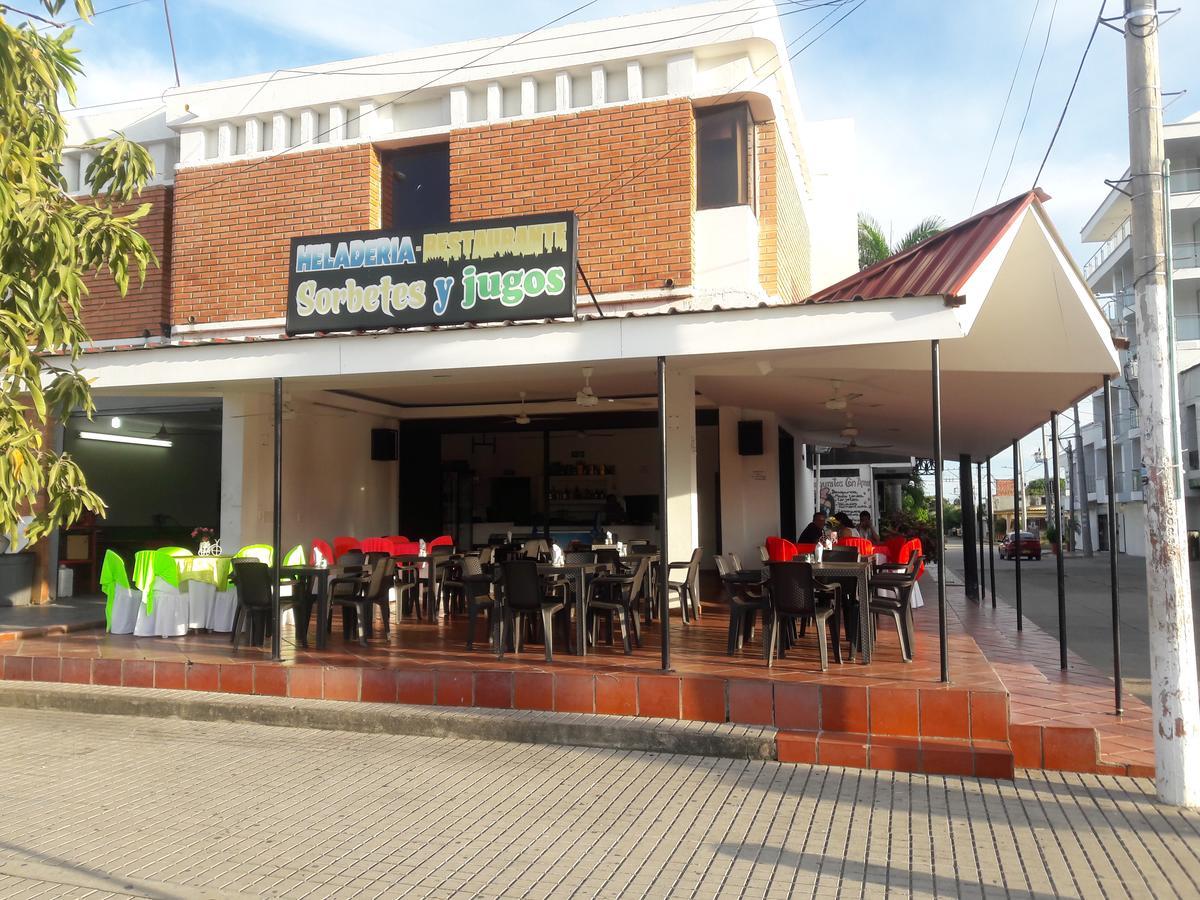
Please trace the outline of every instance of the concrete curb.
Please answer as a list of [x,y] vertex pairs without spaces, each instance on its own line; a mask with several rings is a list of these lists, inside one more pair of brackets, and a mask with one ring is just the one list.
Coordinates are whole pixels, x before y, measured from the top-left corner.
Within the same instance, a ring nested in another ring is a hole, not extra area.
[[732,759],[776,760],[775,729],[710,723],[600,715],[482,709],[454,709],[407,705],[294,699],[184,691],[7,681],[0,683],[0,707],[91,714],[241,723],[323,730],[528,743],[653,752]]

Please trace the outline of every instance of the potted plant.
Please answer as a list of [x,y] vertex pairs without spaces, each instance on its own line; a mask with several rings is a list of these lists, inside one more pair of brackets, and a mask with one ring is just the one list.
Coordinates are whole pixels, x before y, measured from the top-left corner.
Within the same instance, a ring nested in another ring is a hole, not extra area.
[[1047,524],[1045,531],[1046,539],[1051,545],[1053,554],[1061,554],[1061,541],[1056,527],[1052,524]]

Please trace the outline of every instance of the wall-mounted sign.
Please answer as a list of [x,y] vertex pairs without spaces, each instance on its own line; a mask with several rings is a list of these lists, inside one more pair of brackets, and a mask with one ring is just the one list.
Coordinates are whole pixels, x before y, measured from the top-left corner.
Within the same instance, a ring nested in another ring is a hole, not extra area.
[[575,310],[576,218],[571,212],[457,223],[417,230],[392,229],[306,236],[291,239],[287,334],[396,328],[448,324],[573,317]]
[[863,510],[873,513],[875,507],[871,477],[840,476],[828,477],[823,474],[820,483],[818,503],[820,508],[830,515],[841,512],[848,514],[856,526],[859,514]]

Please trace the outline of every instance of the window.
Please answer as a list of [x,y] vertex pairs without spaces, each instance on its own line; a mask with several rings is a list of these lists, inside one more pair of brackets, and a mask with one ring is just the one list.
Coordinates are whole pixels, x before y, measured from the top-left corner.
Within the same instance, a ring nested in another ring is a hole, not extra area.
[[697,209],[706,209],[745,205],[754,205],[754,167],[753,124],[746,103],[698,110],[696,114],[697,138]]
[[437,144],[407,148],[390,153],[387,158],[388,166],[392,174],[392,222],[394,227],[403,229],[418,228],[450,222],[450,183],[449,144]]

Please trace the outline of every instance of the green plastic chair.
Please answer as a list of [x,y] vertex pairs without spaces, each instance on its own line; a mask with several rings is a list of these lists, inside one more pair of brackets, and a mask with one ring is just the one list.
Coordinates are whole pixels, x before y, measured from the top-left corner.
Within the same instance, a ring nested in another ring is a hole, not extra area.
[[106,630],[111,631],[112,623],[112,608],[117,587],[129,588],[130,583],[125,562],[119,555],[109,548],[105,553],[100,576],[100,583],[102,590],[106,597]]
[[298,544],[288,551],[284,558],[283,563],[284,566],[302,566],[306,565],[306,555],[303,545]]
[[273,549],[270,545],[262,544],[252,544],[242,548],[235,554],[235,558],[254,558],[270,566],[273,561]]

